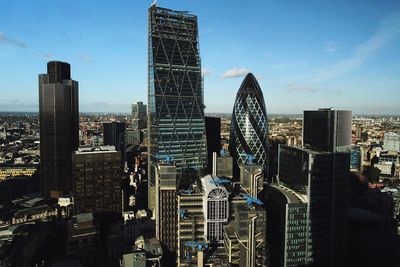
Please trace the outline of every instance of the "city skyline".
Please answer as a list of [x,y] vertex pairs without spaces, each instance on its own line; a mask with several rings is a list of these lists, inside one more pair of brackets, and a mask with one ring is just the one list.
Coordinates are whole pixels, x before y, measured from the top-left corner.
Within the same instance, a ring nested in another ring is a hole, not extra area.
[[[302,110],[320,107],[330,107],[353,110],[353,114],[400,114],[397,93],[400,84],[398,59],[400,40],[400,5],[397,1],[350,3],[343,2],[327,3],[309,2],[304,6],[293,2],[277,3],[247,3],[243,5],[238,1],[213,3],[211,10],[205,2],[158,1],[158,5],[174,9],[187,10],[199,16],[200,53],[202,58],[202,69],[205,76],[204,93],[206,113],[219,112],[228,113],[232,111],[236,91],[244,75],[251,71],[256,75],[264,94],[268,114],[300,114]],[[74,66],[73,79],[80,81],[80,111],[85,112],[120,112],[129,113],[131,104],[138,101],[146,102],[147,81],[146,68],[147,45],[146,12],[151,3],[147,1],[136,3],[123,2],[118,5],[97,5],[94,9],[90,4],[73,1],[66,3],[47,3],[45,10],[27,1],[16,3],[0,1],[2,8],[0,12],[0,23],[4,26],[0,30],[0,85],[3,95],[0,105],[0,111],[38,111],[38,102],[36,74],[44,71],[43,64],[50,60],[63,60]],[[57,19],[61,23],[48,23]],[[221,12],[231,15],[221,17]],[[380,101],[375,100],[379,92]]]

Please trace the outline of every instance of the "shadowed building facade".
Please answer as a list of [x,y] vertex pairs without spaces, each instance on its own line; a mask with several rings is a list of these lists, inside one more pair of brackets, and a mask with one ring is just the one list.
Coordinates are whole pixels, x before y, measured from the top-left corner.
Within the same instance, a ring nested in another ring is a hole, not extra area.
[[238,180],[239,174],[239,165],[247,162],[246,161],[247,155],[251,154],[255,157],[254,162],[255,163],[263,164],[265,171],[268,165],[268,126],[267,115],[263,95],[260,87],[255,77],[251,72],[245,78],[242,83],[237,94],[233,109],[231,122],[229,150],[233,159],[233,167],[234,179]]
[[199,47],[197,17],[184,11],[176,11],[159,7],[153,5],[149,8],[148,19],[149,34],[148,53],[148,121],[149,187],[149,208],[154,209],[155,205],[155,167],[159,159],[170,157],[176,165],[179,185],[182,171],[190,169],[200,172],[206,167],[206,143],[204,113],[203,93]]
[[41,191],[43,196],[57,198],[64,192],[71,189],[72,163],[72,152],[78,149],[79,141],[79,115],[78,92],[78,82],[71,79],[70,70],[70,64],[56,61],[51,61],[47,63],[47,74],[39,74],[39,110],[40,132],[40,159]]

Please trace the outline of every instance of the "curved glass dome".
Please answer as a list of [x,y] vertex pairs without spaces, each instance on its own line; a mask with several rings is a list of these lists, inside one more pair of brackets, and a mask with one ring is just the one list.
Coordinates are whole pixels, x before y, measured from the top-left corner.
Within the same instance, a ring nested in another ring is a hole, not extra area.
[[268,163],[268,126],[267,115],[263,95],[260,87],[255,77],[252,73],[246,74],[246,76],[241,85],[237,94],[233,109],[231,122],[229,150],[234,160],[234,173],[238,176],[238,167],[240,163],[244,163],[246,159],[246,154],[252,154],[255,158],[253,162],[262,164],[266,170]]

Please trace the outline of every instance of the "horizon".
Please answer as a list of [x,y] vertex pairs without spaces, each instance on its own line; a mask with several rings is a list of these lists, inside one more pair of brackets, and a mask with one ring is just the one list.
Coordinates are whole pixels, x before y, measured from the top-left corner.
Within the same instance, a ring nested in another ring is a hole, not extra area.
[[[246,73],[251,72],[255,74],[263,92],[268,114],[301,114],[302,110],[328,107],[350,110],[359,115],[400,116],[398,91],[400,84],[400,63],[395,59],[400,57],[400,3],[396,1],[351,3],[344,1],[329,3],[310,1],[305,5],[287,1],[277,3],[270,1],[242,5],[240,1],[202,2],[177,1],[158,1],[159,6],[177,10],[187,10],[198,17],[201,61],[204,78],[204,91],[205,113],[230,113],[238,90]],[[46,62],[56,60],[64,61],[71,64],[72,79],[79,82],[80,111],[88,113],[130,113],[131,104],[138,101],[147,102],[147,11],[152,1],[134,2],[122,1],[117,4],[101,3],[94,7],[90,4],[77,1],[61,2],[48,2],[44,11],[39,4],[30,1],[8,2],[0,0],[3,8],[0,12],[0,70],[0,87],[3,96],[0,102],[0,112],[38,112],[38,74],[46,72]],[[221,18],[221,12],[231,15]],[[299,4],[303,9],[299,13]]]

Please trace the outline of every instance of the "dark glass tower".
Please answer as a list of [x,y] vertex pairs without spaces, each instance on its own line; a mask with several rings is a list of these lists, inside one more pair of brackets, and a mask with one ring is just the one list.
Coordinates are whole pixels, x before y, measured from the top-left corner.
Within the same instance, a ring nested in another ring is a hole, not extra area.
[[40,156],[41,162],[40,166],[41,184],[41,190],[44,197],[58,197],[67,190],[71,189],[72,163],[72,152],[78,149],[79,141],[79,117],[78,94],[78,82],[70,79],[70,64],[56,61],[52,61],[47,63],[47,74],[39,74],[39,109],[40,131]]
[[207,170],[210,174],[212,173],[213,159],[213,152],[216,152],[218,156],[220,155],[221,145],[221,118],[209,117],[205,117],[205,122],[207,141],[207,148],[208,166]]
[[266,197],[268,216],[267,234],[271,244],[277,244],[271,251],[271,261],[273,266],[344,266],[346,254],[348,195],[348,191],[350,175],[350,155],[351,117],[351,111],[324,110],[304,111],[303,132],[304,147],[296,147],[280,145],[278,151],[278,184],[270,184],[267,189]]
[[239,175],[239,165],[246,162],[247,153],[256,157],[254,163],[261,163],[266,170],[268,163],[268,126],[267,115],[263,95],[260,87],[255,77],[252,73],[248,73],[241,85],[237,94],[233,109],[231,124],[229,149],[234,161],[234,179],[238,179]]
[[126,123],[122,122],[112,122],[108,123],[103,123],[103,141],[104,145],[110,145],[115,146],[115,149],[119,151],[124,151],[125,147],[125,145]]
[[197,17],[184,11],[176,11],[159,7],[152,5],[149,9],[148,24],[149,28],[148,59],[148,128],[149,178],[149,208],[154,208],[155,167],[159,159],[170,157],[177,167],[178,179],[180,179],[180,174],[187,169],[202,170],[206,167],[206,146],[204,113],[203,94],[199,48]]

